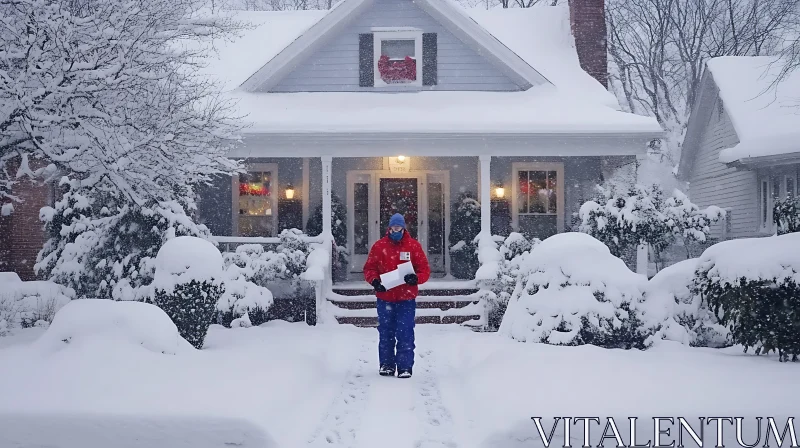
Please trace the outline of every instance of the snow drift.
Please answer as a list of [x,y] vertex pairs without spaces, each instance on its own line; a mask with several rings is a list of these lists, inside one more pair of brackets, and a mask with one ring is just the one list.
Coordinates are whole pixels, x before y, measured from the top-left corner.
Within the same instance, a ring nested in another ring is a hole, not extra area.
[[97,299],[81,299],[70,302],[58,312],[49,328],[35,344],[43,350],[57,350],[66,346],[78,346],[97,343],[112,344],[118,348],[122,346],[137,346],[156,353],[177,354],[194,351],[192,346],[179,335],[177,327],[164,312],[156,306],[142,302],[116,301]]

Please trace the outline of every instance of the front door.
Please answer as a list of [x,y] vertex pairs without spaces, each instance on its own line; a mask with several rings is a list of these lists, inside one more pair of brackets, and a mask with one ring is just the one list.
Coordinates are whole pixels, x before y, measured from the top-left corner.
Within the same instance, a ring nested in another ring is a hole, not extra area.
[[390,218],[393,214],[398,213],[404,216],[407,230],[412,237],[419,240],[418,223],[420,213],[419,208],[419,199],[418,178],[380,178],[380,234],[383,235],[388,224]]
[[409,173],[401,177],[383,172],[350,171],[348,175],[348,224],[351,255],[350,272],[361,273],[370,248],[374,242],[385,235],[390,217],[397,212],[404,216],[409,234],[419,241],[428,256],[432,272],[445,274],[445,246],[447,215],[447,191],[449,184],[446,173],[428,172]]

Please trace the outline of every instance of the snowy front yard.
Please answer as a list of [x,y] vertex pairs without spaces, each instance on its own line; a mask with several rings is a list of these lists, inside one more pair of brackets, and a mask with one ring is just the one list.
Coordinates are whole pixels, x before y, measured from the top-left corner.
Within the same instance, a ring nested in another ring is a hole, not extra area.
[[[738,348],[721,349],[691,348],[673,342],[661,342],[649,350],[610,350],[591,346],[567,347],[520,343],[496,334],[477,333],[455,326],[418,326],[415,374],[409,381],[377,376],[377,331],[372,329],[270,322],[260,327],[229,329],[213,325],[203,350],[166,355],[136,345],[107,338],[86,339],[57,348],[36,341],[45,330],[38,328],[23,330],[0,340],[0,413],[52,413],[137,416],[168,422],[178,417],[237,418],[263,429],[275,446],[422,447],[525,447],[542,445],[530,417],[566,416],[635,417],[665,416],[765,416],[786,417],[798,412],[800,364],[778,362],[775,356],[744,355]],[[22,430],[16,419],[0,418],[0,446],[15,446],[14,439]],[[576,425],[573,446],[579,446],[583,434]],[[641,440],[651,439],[651,426]],[[64,431],[66,426],[44,432]]]

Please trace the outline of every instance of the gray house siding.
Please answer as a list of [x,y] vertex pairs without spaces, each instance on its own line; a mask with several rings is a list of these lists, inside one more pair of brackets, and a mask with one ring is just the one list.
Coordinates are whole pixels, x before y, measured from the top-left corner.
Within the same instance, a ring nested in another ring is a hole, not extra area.
[[357,17],[343,32],[301,64],[280,81],[271,91],[278,92],[364,91],[387,91],[387,88],[359,87],[359,33],[369,33],[372,27],[389,27],[396,26],[417,27],[426,32],[438,33],[438,85],[422,87],[427,90],[514,91],[521,89],[480,55],[466,45],[410,0],[376,0],[372,7]]
[[[731,121],[723,109],[717,103],[703,132],[691,172],[689,192],[693,202],[702,207],[714,205],[730,210],[729,237],[733,238],[753,236],[758,232],[758,197],[757,174],[752,171],[733,169],[719,161],[719,154],[721,150],[732,147],[739,142]],[[721,238],[724,233],[720,222],[712,227],[712,237]]]

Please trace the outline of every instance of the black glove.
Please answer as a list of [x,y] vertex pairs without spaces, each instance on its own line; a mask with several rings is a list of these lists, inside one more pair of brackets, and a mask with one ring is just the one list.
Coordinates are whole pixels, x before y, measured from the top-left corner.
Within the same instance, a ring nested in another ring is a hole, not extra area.
[[418,281],[418,278],[416,274],[407,274],[404,278],[405,283],[409,284],[410,285],[417,285]]
[[374,279],[371,284],[376,292],[383,292],[387,291],[385,287],[381,283],[380,279]]

